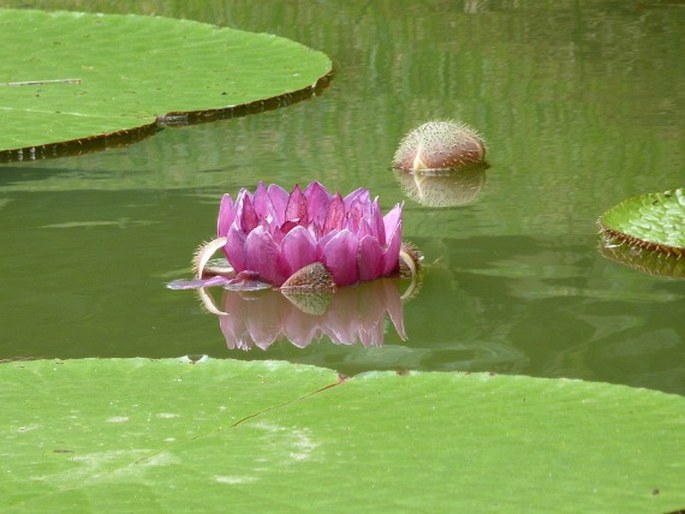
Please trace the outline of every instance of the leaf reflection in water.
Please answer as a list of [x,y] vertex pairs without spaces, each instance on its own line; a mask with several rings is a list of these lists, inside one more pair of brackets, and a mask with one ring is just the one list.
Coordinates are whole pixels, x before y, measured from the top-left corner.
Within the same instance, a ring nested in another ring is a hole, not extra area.
[[206,290],[201,289],[201,297],[208,310],[218,315],[220,327],[229,349],[251,350],[255,346],[265,351],[273,342],[288,341],[302,349],[313,342],[327,338],[335,344],[350,345],[360,343],[366,347],[383,346],[387,314],[400,338],[406,340],[403,318],[403,300],[398,288],[401,282],[397,279],[380,279],[375,281],[338,289],[334,293],[287,295],[275,290],[254,292],[224,291],[218,307]]

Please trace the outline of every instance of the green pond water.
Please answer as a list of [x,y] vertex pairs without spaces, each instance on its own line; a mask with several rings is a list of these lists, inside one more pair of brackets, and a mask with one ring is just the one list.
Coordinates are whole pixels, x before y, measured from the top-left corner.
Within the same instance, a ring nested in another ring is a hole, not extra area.
[[[609,260],[598,252],[596,219],[605,210],[629,196],[684,186],[685,136],[685,8],[676,2],[559,1],[555,2],[472,1],[440,2],[362,1],[280,2],[224,1],[190,2],[0,1],[0,5],[157,14],[282,35],[329,54],[335,65],[335,79],[319,96],[276,110],[195,126],[167,129],[135,145],[81,156],[0,165],[1,358],[164,357],[204,353],[216,358],[279,359],[327,366],[349,374],[375,369],[470,370],[607,381],[685,394],[685,281],[646,274]],[[300,349],[285,341],[249,351],[228,348],[217,317],[203,310],[194,292],[167,290],[165,282],[190,275],[189,264],[195,246],[214,235],[219,196],[266,181],[289,187],[316,179],[343,193],[363,185],[379,196],[384,210],[404,200],[404,237],[423,250],[426,266],[419,289],[404,305],[405,342],[386,319],[383,346],[335,345],[325,338]],[[404,133],[425,120],[454,117],[469,122],[487,139],[489,168],[456,184],[419,183],[390,171],[391,156]],[[443,207],[430,206],[431,201],[461,204]]]

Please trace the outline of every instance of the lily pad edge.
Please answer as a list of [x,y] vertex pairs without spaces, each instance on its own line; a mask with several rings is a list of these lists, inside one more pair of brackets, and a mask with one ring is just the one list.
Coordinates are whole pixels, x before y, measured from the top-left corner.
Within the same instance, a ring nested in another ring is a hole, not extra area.
[[362,372],[351,376],[344,375],[332,368],[311,364],[297,363],[281,360],[270,359],[262,360],[247,360],[210,357],[206,355],[186,355],[177,358],[169,357],[160,358],[134,357],[99,358],[95,357],[62,359],[58,358],[33,359],[23,358],[0,360],[0,374],[5,366],[21,368],[52,363],[58,365],[68,365],[72,363],[129,364],[139,367],[150,365],[168,365],[177,364],[181,370],[185,367],[222,366],[236,366],[244,371],[254,367],[260,371],[273,371],[286,368],[302,372],[330,373],[332,379],[338,381],[336,385],[349,381],[357,382],[390,376],[436,376],[468,378],[481,381],[494,380],[514,381],[518,380],[564,384],[593,384],[615,388],[621,388],[633,391],[641,391],[678,398],[683,398],[680,395],[647,388],[607,382],[563,377],[541,377],[519,374],[507,374],[484,371],[454,371],[388,370],[375,370]]
[[93,135],[88,137],[34,146],[30,146],[0,151],[0,163],[29,161],[78,155],[126,146],[143,140],[167,128],[180,127],[256,114],[292,105],[321,94],[329,85],[335,72],[331,70],[314,84],[303,89],[278,95],[270,98],[224,108],[193,111],[172,111],[157,117],[150,123],[136,127],[112,132]]
[[615,242],[621,243],[625,243],[631,246],[650,251],[673,256],[678,259],[685,256],[685,247],[675,246],[656,241],[652,241],[634,236],[628,233],[612,228],[607,224],[606,219],[607,214],[628,202],[634,201],[638,198],[649,195],[661,194],[666,195],[675,195],[677,190],[683,188],[674,188],[660,193],[647,193],[642,195],[638,195],[624,200],[606,211],[598,218],[597,223],[600,230],[600,234]]

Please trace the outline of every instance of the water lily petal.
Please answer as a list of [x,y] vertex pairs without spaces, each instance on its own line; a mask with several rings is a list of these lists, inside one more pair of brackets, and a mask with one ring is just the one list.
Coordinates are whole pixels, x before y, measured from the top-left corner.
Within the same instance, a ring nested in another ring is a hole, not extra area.
[[382,276],[384,272],[384,266],[383,251],[380,244],[377,239],[369,235],[365,235],[360,241],[359,246],[359,251],[357,257],[357,262],[359,273],[359,280],[364,281],[373,280]]
[[279,257],[280,249],[269,232],[263,226],[259,226],[249,233],[245,241],[245,261],[250,270],[258,272],[261,278],[275,286],[279,286],[286,280],[287,275],[281,264]]
[[[333,231],[317,239],[315,235],[313,236],[317,242],[317,260],[323,263],[324,250],[329,241],[339,233],[339,231]],[[311,226],[309,232],[311,233]]]
[[375,198],[370,207],[369,217],[367,219],[370,227],[372,228],[374,236],[378,239],[382,247],[386,244],[386,233],[384,220],[380,206],[377,198]]
[[233,201],[229,194],[224,194],[221,200],[217,221],[217,237],[225,237],[230,226],[233,222],[235,217],[235,211]]
[[234,223],[238,224],[241,231],[245,234],[249,233],[252,230],[258,225],[258,218],[254,208],[252,197],[247,191],[241,190],[236,201],[236,214]]
[[237,273],[246,269],[245,252],[244,248],[246,236],[240,229],[238,225],[235,223],[230,226],[226,239],[226,243],[224,247],[224,253],[228,261]]
[[390,211],[383,217],[383,221],[386,237],[390,238],[390,236],[399,226],[401,229],[402,215],[403,204],[396,204],[391,211]]
[[358,282],[359,276],[357,266],[357,255],[359,246],[359,242],[356,236],[350,230],[342,230],[329,240],[323,250],[323,259],[324,263],[330,271],[336,285],[341,286],[349,285]]
[[323,235],[334,230],[340,230],[344,228],[345,220],[345,206],[342,198],[339,194],[335,194],[330,203],[329,203],[323,228]]
[[370,212],[370,197],[368,189],[359,188],[346,196],[344,200],[346,216],[346,226],[355,233],[358,232],[362,219],[369,216]]
[[307,200],[307,213],[309,222],[321,227],[323,226],[329,203],[332,199],[332,195],[328,192],[324,186],[317,181],[312,181],[306,188],[304,192]]
[[345,196],[344,201],[345,206],[346,210],[350,210],[354,204],[366,205],[370,203],[370,194],[368,189],[362,188],[358,188]]
[[[387,246],[383,253],[383,259],[384,263],[383,270],[383,276],[387,276],[396,272],[399,271],[399,254],[401,247],[402,221],[401,216],[401,206],[399,209],[400,214],[396,221],[391,217],[391,224],[386,224]],[[397,206],[385,217],[387,218],[393,214],[393,211],[397,210]]]
[[298,183],[290,194],[288,203],[286,207],[285,216],[285,221],[293,221],[299,224],[307,224],[307,203],[306,198],[302,192]]
[[285,214],[290,194],[281,187],[275,184],[270,184],[268,187],[268,193],[272,203],[276,217],[276,223],[279,225],[283,224],[285,220]]
[[316,262],[317,258],[317,251],[316,242],[310,233],[305,227],[298,225],[285,235],[280,245],[280,258],[284,269],[288,277],[305,266]]
[[274,216],[272,204],[266,187],[262,180],[260,181],[253,195],[253,203],[256,216],[261,220],[269,221]]
[[361,221],[356,234],[360,240],[367,236],[373,237],[375,239],[379,242],[380,246],[384,246],[383,245],[377,236],[377,230],[376,226],[371,224],[369,218],[363,218]]

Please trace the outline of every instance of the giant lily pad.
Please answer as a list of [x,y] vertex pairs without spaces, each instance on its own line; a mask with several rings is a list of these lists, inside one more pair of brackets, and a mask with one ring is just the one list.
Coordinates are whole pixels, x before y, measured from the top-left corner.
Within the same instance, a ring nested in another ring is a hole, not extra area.
[[281,104],[302,94],[309,95],[331,71],[331,63],[326,55],[284,38],[213,26],[193,21],[131,15],[98,15],[79,13],[0,9],[0,53],[2,57],[0,76],[0,109],[4,126],[0,134],[0,160],[38,158],[85,145],[145,136],[157,129],[159,119],[163,124],[241,112],[247,106],[263,109],[265,100]]
[[668,512],[685,506],[685,398],[647,390],[585,382],[476,374],[412,373],[371,373],[342,381],[332,370],[273,362],[200,361],[91,360],[14,362],[0,365],[2,416],[0,508],[3,512],[106,512],[266,511],[321,512],[377,511],[400,512]]
[[602,215],[598,222],[603,232],[610,237],[645,249],[674,255],[678,257],[685,255],[685,188],[679,188],[674,190],[658,193],[648,193],[628,199],[611,208]]

